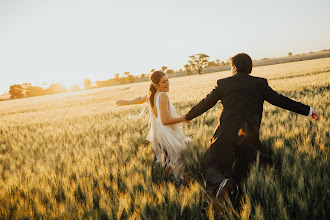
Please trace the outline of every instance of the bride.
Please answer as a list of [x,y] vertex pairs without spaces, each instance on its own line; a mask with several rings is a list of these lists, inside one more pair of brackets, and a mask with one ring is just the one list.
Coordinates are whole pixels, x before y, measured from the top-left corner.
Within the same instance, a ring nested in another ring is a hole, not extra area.
[[177,113],[174,107],[171,103],[167,94],[169,91],[169,81],[167,75],[161,71],[154,71],[150,77],[151,85],[150,83],[149,95],[130,100],[118,100],[116,103],[118,106],[140,104],[148,102],[150,117],[150,122],[151,124],[149,133],[147,140],[151,142],[152,146],[157,162],[160,162],[165,169],[163,175],[165,178],[171,170],[175,176],[182,175],[184,167],[180,159],[180,153],[187,145],[187,144],[191,139],[183,134],[183,133],[178,125],[178,123],[186,121],[186,117],[185,115],[178,117]]

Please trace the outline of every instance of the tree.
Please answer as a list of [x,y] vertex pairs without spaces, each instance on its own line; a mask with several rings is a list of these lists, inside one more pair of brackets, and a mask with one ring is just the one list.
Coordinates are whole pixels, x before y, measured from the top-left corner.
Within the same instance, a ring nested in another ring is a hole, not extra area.
[[49,88],[47,88],[47,92],[48,94],[52,94],[66,92],[67,90],[62,84],[58,83],[52,83],[54,84],[50,84]]
[[87,89],[91,87],[91,80],[87,78],[84,78],[83,83],[85,88]]
[[22,85],[22,86],[25,92],[29,90],[32,86],[31,83],[25,83],[23,84]]
[[124,72],[125,77],[126,76],[130,75],[130,72]]
[[189,56],[190,60],[188,60],[188,62],[192,68],[196,70],[199,74],[202,74],[202,70],[207,66],[209,57],[208,55],[202,53],[200,54],[195,54],[191,56]]
[[27,93],[32,87],[31,83],[24,83],[22,84],[23,90],[23,95],[24,93],[27,97],[26,93],[27,95]]
[[10,86],[9,95],[10,93],[10,99],[21,98],[24,96],[24,90],[23,86],[19,84],[15,84],[15,85]]
[[78,85],[76,84],[75,84],[71,86],[69,90],[72,91],[79,91],[80,89]]
[[153,73],[155,70],[156,69],[151,69],[151,73]]
[[165,72],[168,68],[166,66],[162,66],[161,68],[162,72],[164,72],[165,74]]
[[98,80],[96,82],[96,86],[98,87],[102,87],[102,83],[103,85],[102,81]]
[[45,90],[41,87],[36,86],[32,86],[27,90],[26,91],[26,96],[29,97],[38,96],[45,95]]
[[191,66],[189,64],[187,64],[185,65],[184,66],[186,72],[186,75],[192,75]]
[[145,74],[141,74],[141,78],[144,78],[145,76]]
[[216,59],[216,62],[219,66],[220,64],[220,60],[218,59]]
[[120,76],[119,73],[115,73],[114,76],[115,79],[119,79]]
[[135,81],[135,77],[133,75],[129,74],[128,76],[127,74],[127,80],[129,83],[133,83]]
[[174,70],[170,69],[169,68],[166,72],[166,74],[174,73]]
[[220,65],[218,64],[214,61],[209,61],[206,66],[207,68],[210,67],[215,67]]
[[289,52],[288,55],[290,57],[293,55],[292,52]]

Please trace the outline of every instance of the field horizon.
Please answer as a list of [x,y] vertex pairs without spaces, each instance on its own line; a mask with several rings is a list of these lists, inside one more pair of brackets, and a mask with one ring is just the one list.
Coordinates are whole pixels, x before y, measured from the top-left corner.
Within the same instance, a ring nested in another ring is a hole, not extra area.
[[[148,94],[149,82],[143,82],[42,96],[11,100],[0,102],[0,193],[0,219],[62,218],[115,219],[293,219],[327,219],[330,205],[329,153],[330,79],[330,57],[296,62],[254,67],[251,75],[268,79],[269,84],[275,91],[312,107],[320,112],[321,118],[316,123],[311,119],[265,103],[260,135],[262,144],[267,148],[274,161],[274,166],[270,168],[259,167],[258,163],[252,166],[248,177],[240,186],[243,196],[241,202],[226,205],[222,214],[216,214],[204,191],[204,178],[201,161],[208,146],[221,109],[221,103],[193,121],[191,125],[181,125],[185,134],[193,138],[193,141],[183,153],[182,158],[193,179],[188,183],[177,180],[172,176],[165,180],[161,180],[162,167],[154,162],[151,144],[145,140],[148,129],[148,114],[144,112],[140,118],[129,117],[140,114],[145,105],[117,107],[115,101],[119,99],[131,99]],[[218,79],[230,76],[230,71],[224,71],[199,75],[171,78],[169,97],[179,115],[187,112],[213,89]]]
[[[256,67],[272,65],[303,61],[307,60],[320,59],[330,57],[330,49],[326,49],[319,51],[300,54],[296,54],[291,56],[276,57],[259,59],[260,60],[253,60],[253,65],[256,69]],[[205,68],[203,71],[203,74],[222,72],[230,70],[231,68],[229,64],[222,66]],[[188,74],[184,71],[176,71],[167,75],[171,78],[188,76],[186,75]],[[146,77],[141,77],[135,76],[137,77],[133,83],[137,83],[149,81],[149,75],[151,74],[146,74]],[[5,94],[0,95],[0,101],[5,101],[10,99],[10,94],[3,93]],[[100,86],[103,87],[115,86],[125,84],[133,84],[131,83],[122,83],[114,81],[112,85],[104,86]],[[197,75],[198,73],[193,69],[191,75]],[[92,89],[101,88],[95,86],[87,89]],[[85,91],[86,89],[80,89]]]

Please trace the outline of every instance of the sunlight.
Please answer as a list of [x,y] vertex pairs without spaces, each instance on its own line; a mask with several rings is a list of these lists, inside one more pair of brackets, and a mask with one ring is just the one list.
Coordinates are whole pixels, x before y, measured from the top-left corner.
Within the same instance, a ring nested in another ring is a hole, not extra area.
[[63,80],[60,80],[59,83],[63,85],[66,89],[68,89],[75,83],[71,80],[67,79]]
[[66,80],[62,80],[58,82],[63,85],[66,89],[68,91],[74,91],[79,90],[83,88],[83,83],[77,83],[77,80],[68,79],[64,79]]

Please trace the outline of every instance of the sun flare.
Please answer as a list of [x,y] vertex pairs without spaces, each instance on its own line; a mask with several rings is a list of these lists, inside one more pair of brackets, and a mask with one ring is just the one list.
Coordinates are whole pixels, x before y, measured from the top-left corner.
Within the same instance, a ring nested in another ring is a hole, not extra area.
[[66,80],[62,80],[58,82],[65,87],[67,91],[69,91],[78,90],[83,88],[83,83],[77,82],[77,80],[67,79]]

